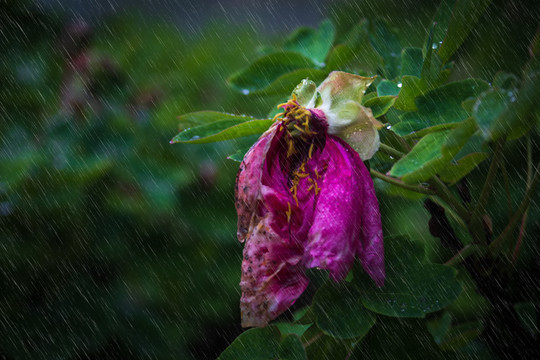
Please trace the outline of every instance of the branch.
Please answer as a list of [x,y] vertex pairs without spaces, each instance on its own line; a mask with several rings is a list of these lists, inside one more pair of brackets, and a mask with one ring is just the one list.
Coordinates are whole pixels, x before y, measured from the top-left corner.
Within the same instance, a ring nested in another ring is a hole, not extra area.
[[493,183],[498,169],[502,153],[502,149],[504,145],[504,139],[502,139],[497,142],[494,155],[485,181],[480,195],[472,212],[471,213],[471,219],[476,219],[479,215],[483,213],[486,204],[493,187]]
[[406,155],[405,154],[405,153],[399,151],[385,144],[381,143],[380,144],[379,150],[395,158],[401,158]]
[[[526,225],[528,212],[527,208],[523,215],[522,219],[519,233],[518,237],[512,256],[512,261],[514,264],[517,260],[522,243],[525,232]],[[527,137],[527,190],[531,186],[533,166],[532,161],[532,146],[530,134]]]
[[435,195],[435,192],[427,188],[420,185],[416,186],[403,183],[401,180],[382,174],[382,173],[372,169],[370,169],[370,174],[375,177],[394,185],[405,189],[419,193],[429,195]]
[[459,252],[446,262],[445,261],[444,265],[451,266],[455,266],[459,264],[482,248],[480,245],[474,244],[469,244],[462,248]]
[[531,182],[530,186],[527,190],[522,201],[519,206],[516,212],[501,234],[489,245],[489,250],[494,254],[500,251],[501,246],[503,245],[507,237],[511,232],[517,224],[527,209],[531,200],[531,199],[536,187],[540,181],[540,162],[536,168],[535,175]]

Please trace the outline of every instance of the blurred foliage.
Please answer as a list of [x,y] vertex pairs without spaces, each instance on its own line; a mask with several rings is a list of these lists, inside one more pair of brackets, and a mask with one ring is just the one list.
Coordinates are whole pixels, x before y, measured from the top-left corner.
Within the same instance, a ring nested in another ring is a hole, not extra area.
[[[205,109],[251,115],[264,120],[302,78],[309,77],[318,82],[335,69],[380,76],[363,102],[394,128],[381,131],[382,142],[397,146],[401,134],[413,145],[419,138],[436,140],[436,153],[422,153],[422,147],[413,148],[432,165],[418,169],[404,156],[397,171],[388,155],[379,152],[370,165],[378,171],[411,174],[410,182],[423,181],[448,166],[459,166],[442,179],[452,185],[465,176],[468,193],[480,194],[493,150],[482,142],[495,139],[515,128],[504,148],[504,162],[487,203],[494,234],[501,233],[524,195],[527,172],[526,153],[539,154],[540,135],[513,113],[528,114],[536,103],[537,76],[526,77],[522,71],[530,57],[529,46],[537,30],[538,6],[533,0],[522,2],[494,1],[481,16],[473,29],[446,66],[426,40],[438,2],[424,1],[414,5],[407,1],[339,2],[329,14],[333,22],[323,22],[318,29],[302,28],[283,40],[261,48],[261,36],[248,27],[223,28],[223,23],[209,23],[199,35],[190,35],[171,25],[133,16],[114,17],[94,28],[83,22],[67,22],[57,14],[41,12],[29,2],[0,3],[1,44],[0,67],[0,231],[0,357],[11,359],[141,359],[215,358],[231,343],[223,358],[263,356],[305,358],[300,342],[312,344],[306,349],[309,359],[342,354],[355,358],[400,358],[408,354],[461,358],[495,358],[494,353],[527,356],[531,340],[537,339],[538,287],[534,280],[538,269],[538,244],[533,237],[540,229],[538,206],[531,206],[520,256],[512,265],[517,271],[500,270],[509,288],[503,294],[515,316],[504,318],[493,307],[492,289],[481,289],[463,265],[457,266],[458,274],[441,265],[455,253],[428,231],[429,212],[422,203],[424,196],[375,179],[386,234],[407,234],[414,244],[402,253],[413,262],[414,289],[401,289],[398,282],[390,285],[401,297],[397,308],[363,280],[361,287],[322,285],[311,309],[293,325],[286,323],[241,334],[238,306],[241,246],[237,243],[233,191],[237,163],[223,159],[226,154],[238,160],[256,137],[209,144],[169,146],[169,139],[180,121],[183,129],[196,125],[203,115],[178,120],[178,115]],[[446,310],[434,303],[427,316],[407,308],[405,315],[427,319],[400,320],[401,305],[425,293],[454,300],[458,284],[464,290]],[[445,285],[424,289],[423,274],[428,267],[440,272]],[[477,78],[485,87],[470,90],[456,81],[440,88],[449,79]],[[451,215],[449,221],[464,245],[474,240]],[[311,302],[314,290],[298,301],[295,310]],[[219,135],[226,127],[214,127],[205,136]],[[480,131],[468,127],[473,116]],[[271,61],[276,53],[286,62]],[[500,264],[485,264],[490,272]],[[336,328],[333,316],[345,325]],[[253,339],[254,350],[244,348]],[[440,35],[435,28],[432,39]]]

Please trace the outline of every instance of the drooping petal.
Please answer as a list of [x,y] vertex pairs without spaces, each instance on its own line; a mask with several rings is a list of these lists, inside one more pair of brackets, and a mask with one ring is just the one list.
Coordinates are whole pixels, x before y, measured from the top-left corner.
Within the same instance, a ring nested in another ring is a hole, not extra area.
[[317,201],[313,224],[309,233],[305,254],[306,267],[316,267],[329,270],[332,278],[337,281],[344,278],[352,266],[355,255],[359,258],[365,270],[380,287],[384,281],[384,252],[382,240],[382,230],[377,200],[374,193],[372,181],[368,171],[358,155],[347,143],[337,137],[329,136],[320,161],[327,167],[321,182],[321,191]]
[[318,197],[312,226],[309,233],[305,251],[305,261],[307,267],[315,267],[329,270],[331,277],[338,282],[346,276],[354,261],[356,241],[360,236],[360,216],[361,204],[359,200],[362,194],[362,188],[358,186],[358,179],[353,168],[354,164],[348,152],[355,151],[348,147],[344,147],[334,136],[328,136],[325,147],[319,161],[319,165],[326,169],[322,174],[319,183],[321,189]]
[[[259,161],[247,162],[243,172],[257,174],[259,192],[256,197],[246,197],[245,200],[254,200],[255,204],[249,204],[241,209],[252,209],[253,214],[250,220],[245,242],[241,281],[242,296],[241,301],[242,327],[259,327],[264,326],[292,305],[307,287],[308,280],[304,273],[302,261],[304,251],[301,232],[306,223],[304,219],[303,202],[297,204],[289,188],[290,184],[289,175],[290,171],[287,153],[287,146],[284,138],[285,130],[278,125],[274,129],[275,134],[271,137],[260,138],[260,142],[267,141],[264,150],[261,170],[249,169],[250,165],[261,166]],[[239,181],[250,178],[239,175]],[[299,201],[310,200],[299,197]],[[237,186],[242,189],[242,182]],[[258,144],[253,148],[257,149]]]
[[[361,235],[356,247],[356,255],[359,259],[364,269],[376,283],[380,287],[384,285],[385,276],[383,236],[381,218],[378,202],[375,192],[374,186],[369,172],[360,158],[357,154],[353,154],[352,159],[357,179],[359,180],[359,187],[362,189],[361,200],[360,220],[361,224]],[[345,148],[349,145],[341,139],[337,139]]]
[[240,242],[244,242],[247,235],[250,223],[255,213],[257,201],[260,197],[261,186],[261,179],[263,171],[264,162],[272,140],[276,132],[277,122],[268,129],[250,149],[246,154],[239,168],[237,175],[235,189],[235,205],[238,216],[237,235]]
[[281,237],[275,233],[269,224],[272,215],[268,212],[264,217],[259,218],[246,240],[242,265],[242,273],[240,285],[242,290],[242,294],[240,306],[242,317],[242,327],[261,327],[266,325],[292,305],[303,292],[308,284],[308,280],[301,265],[302,253],[301,246],[291,246],[283,243]]

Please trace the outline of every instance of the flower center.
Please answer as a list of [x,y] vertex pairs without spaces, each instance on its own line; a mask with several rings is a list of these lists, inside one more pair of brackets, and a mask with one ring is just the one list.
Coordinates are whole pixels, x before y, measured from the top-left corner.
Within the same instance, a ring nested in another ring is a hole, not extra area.
[[309,183],[306,190],[308,193],[313,191],[316,197],[321,189],[316,181],[321,177],[316,166],[311,171],[307,171],[307,162],[311,160],[317,149],[324,147],[328,126],[326,119],[322,111],[315,109],[308,109],[298,104],[295,94],[293,94],[291,99],[287,102],[279,105],[284,111],[276,115],[274,119],[282,124],[281,129],[286,132],[283,140],[287,150],[286,162],[288,163],[290,192],[295,203],[289,203],[286,214],[289,222],[294,208],[300,206],[297,195],[300,182],[303,179]]

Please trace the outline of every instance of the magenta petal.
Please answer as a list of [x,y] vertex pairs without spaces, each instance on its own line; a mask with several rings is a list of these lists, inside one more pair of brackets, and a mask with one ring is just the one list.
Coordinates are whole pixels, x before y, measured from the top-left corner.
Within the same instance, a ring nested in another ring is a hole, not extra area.
[[301,265],[302,253],[301,247],[285,244],[280,237],[272,229],[268,224],[271,214],[262,218],[249,234],[244,249],[244,258],[242,264],[242,275],[240,285],[242,290],[242,294],[240,306],[242,315],[242,327],[262,327],[289,308],[303,292],[308,284],[308,280]]
[[362,230],[360,240],[357,244],[356,250],[356,254],[365,270],[380,288],[384,285],[385,276],[383,235],[382,230],[381,217],[373,183],[369,172],[357,153],[343,140],[336,138],[343,146],[349,148],[349,152],[353,154],[354,168],[362,190],[361,199],[361,224]]
[[[239,213],[239,224],[247,224],[246,231],[239,232],[239,238],[245,234],[244,258],[242,264],[242,274],[240,286],[242,290],[241,307],[243,327],[259,327],[264,326],[292,305],[309,284],[302,265],[303,246],[292,233],[286,213],[293,199],[287,185],[289,170],[281,168],[280,156],[284,155],[279,126],[273,128],[274,134],[263,135],[244,160],[243,165],[237,179],[237,209]],[[250,216],[249,220],[240,221],[241,211]],[[242,193],[243,188],[247,188],[246,192]],[[257,155],[261,159],[253,159]],[[303,221],[298,218],[298,224]]]
[[351,157],[350,150],[345,147],[332,136],[329,136],[319,161],[319,165],[326,168],[319,183],[321,190],[318,196],[312,227],[309,232],[305,253],[306,267],[316,267],[329,270],[332,278],[338,282],[346,276],[354,261],[357,240],[360,236],[360,219],[362,188],[358,185],[362,184],[353,169],[354,161]]
[[384,255],[382,229],[378,205],[370,175],[357,153],[345,141],[333,136],[329,136],[320,161],[327,169],[322,178],[320,195],[317,200],[315,213],[306,248],[305,259],[307,267],[316,267],[329,270],[333,279],[338,281],[344,278],[352,266],[355,255],[359,258],[365,270],[379,286],[383,285],[385,276],[384,265]]
[[240,166],[237,176],[235,190],[235,204],[238,216],[238,224],[237,235],[240,242],[244,241],[247,235],[249,227],[256,210],[257,201],[260,197],[260,186],[266,155],[276,132],[275,130],[278,125],[274,124],[269,130],[265,132],[246,154]]
[[369,172],[357,155],[357,164],[355,168],[360,172],[360,177],[363,181],[362,221],[362,233],[360,246],[357,247],[357,255],[361,262],[364,269],[380,288],[384,285],[385,277],[383,235],[382,230],[381,217],[373,183],[371,178]]

